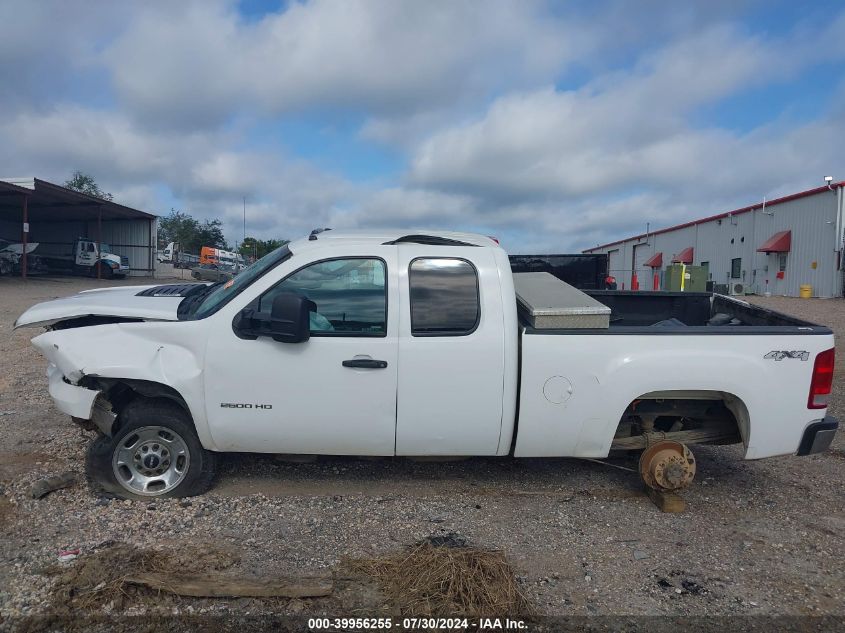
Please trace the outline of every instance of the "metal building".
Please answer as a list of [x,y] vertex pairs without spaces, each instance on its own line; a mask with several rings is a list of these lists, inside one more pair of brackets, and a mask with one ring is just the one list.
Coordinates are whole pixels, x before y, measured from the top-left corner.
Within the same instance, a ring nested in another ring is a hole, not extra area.
[[[76,239],[82,237],[110,245],[116,254],[128,258],[131,276],[155,276],[157,216],[110,201],[94,197],[36,178],[0,179],[0,240],[19,243],[40,243],[32,255],[39,255],[39,249],[71,249]],[[21,276],[27,276],[25,247],[21,263]]]
[[736,294],[763,294],[770,291],[773,295],[798,296],[800,285],[811,285],[816,297],[843,297],[843,232],[845,228],[845,182],[839,182],[671,227],[654,231],[585,250],[584,253],[608,253],[610,273],[616,277],[620,288],[631,289],[638,284],[640,290],[660,290],[663,286],[663,276],[667,266],[674,262],[707,267],[707,279],[716,285],[716,290]]

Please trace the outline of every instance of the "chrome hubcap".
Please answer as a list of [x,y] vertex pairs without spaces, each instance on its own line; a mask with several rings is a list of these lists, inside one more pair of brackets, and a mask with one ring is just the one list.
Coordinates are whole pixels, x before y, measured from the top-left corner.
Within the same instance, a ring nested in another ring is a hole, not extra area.
[[159,426],[150,426],[137,429],[124,437],[116,448],[113,457],[113,471],[118,482],[127,490],[135,495],[155,496],[163,494],[178,486],[184,478],[189,467],[190,457],[187,445],[181,436],[167,428]]

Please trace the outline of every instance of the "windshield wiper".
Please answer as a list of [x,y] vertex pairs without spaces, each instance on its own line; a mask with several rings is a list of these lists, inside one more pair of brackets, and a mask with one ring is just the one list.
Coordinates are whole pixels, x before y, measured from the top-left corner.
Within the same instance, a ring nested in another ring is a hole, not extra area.
[[193,315],[207,296],[225,282],[221,281],[215,283],[203,286],[198,284],[196,289],[193,289],[187,293],[177,308],[177,318],[180,320],[187,320]]

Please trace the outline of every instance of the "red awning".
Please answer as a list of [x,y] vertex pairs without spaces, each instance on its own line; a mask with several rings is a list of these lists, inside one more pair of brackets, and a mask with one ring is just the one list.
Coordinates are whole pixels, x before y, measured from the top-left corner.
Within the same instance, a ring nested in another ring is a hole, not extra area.
[[773,253],[784,253],[790,251],[791,243],[791,231],[787,230],[775,234],[760,247],[756,252]]
[[694,257],[694,247],[688,247],[683,250],[672,259],[672,262],[675,263],[692,264]]
[[650,259],[645,262],[644,266],[655,268],[662,268],[662,252],[657,252],[659,253],[654,254]]

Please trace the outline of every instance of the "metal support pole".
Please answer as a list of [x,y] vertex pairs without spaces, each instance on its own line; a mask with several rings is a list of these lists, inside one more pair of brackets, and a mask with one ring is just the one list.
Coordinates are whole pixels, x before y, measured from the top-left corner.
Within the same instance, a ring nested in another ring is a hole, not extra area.
[[29,227],[28,224],[28,196],[23,194],[22,219],[22,251],[20,263],[21,263],[21,275],[24,280],[27,276],[27,251]]
[[148,266],[150,270],[150,276],[155,279],[157,271],[156,269],[157,263],[157,219],[149,219],[149,262]]
[[102,208],[101,206],[98,206],[97,231],[97,261],[96,265],[97,271],[97,280],[101,279],[101,266],[100,261],[102,257],[101,248],[101,230]]

